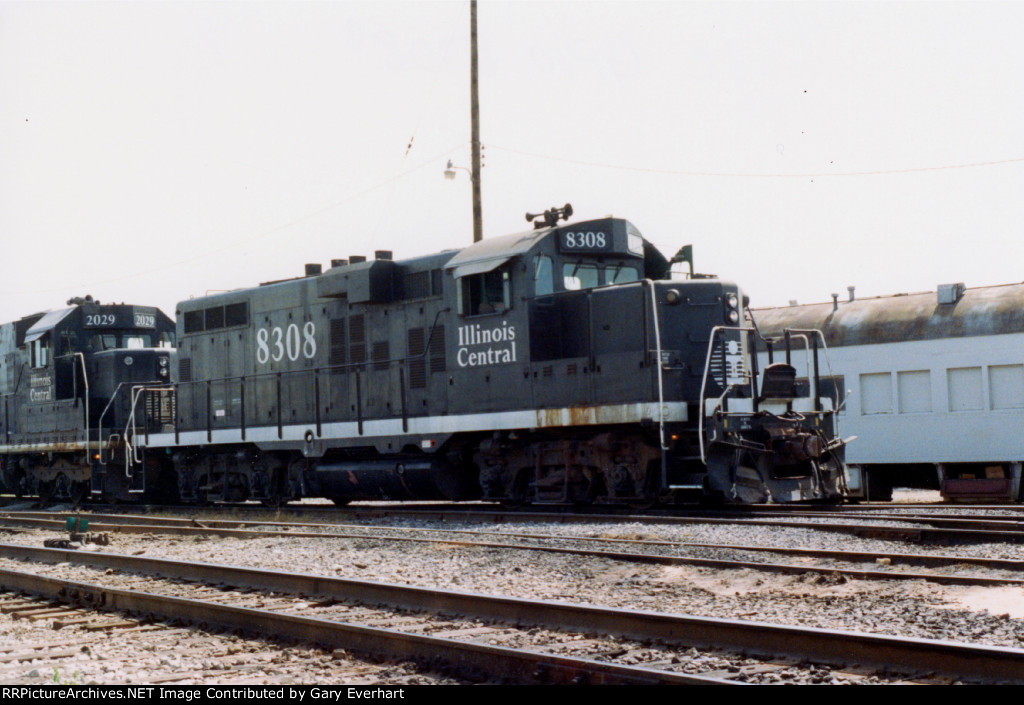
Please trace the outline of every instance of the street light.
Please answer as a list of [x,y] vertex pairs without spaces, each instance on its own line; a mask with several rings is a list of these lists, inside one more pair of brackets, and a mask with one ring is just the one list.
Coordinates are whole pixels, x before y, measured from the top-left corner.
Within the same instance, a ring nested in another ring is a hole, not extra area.
[[471,179],[475,179],[471,170],[467,168],[454,166],[452,160],[448,160],[446,168],[444,172],[444,177],[448,180],[454,180],[456,177],[456,170],[460,169],[469,173]]

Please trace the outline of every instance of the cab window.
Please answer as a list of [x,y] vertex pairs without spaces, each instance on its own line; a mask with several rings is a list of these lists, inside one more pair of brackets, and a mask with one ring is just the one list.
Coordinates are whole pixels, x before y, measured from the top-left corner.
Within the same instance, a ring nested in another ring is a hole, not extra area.
[[49,357],[49,347],[48,340],[49,336],[48,334],[31,342],[30,349],[30,364],[31,368],[36,369],[44,368],[48,365]]
[[553,267],[551,258],[545,255],[539,255],[535,258],[534,275],[534,295],[541,296],[552,294],[554,290]]
[[508,270],[503,267],[487,272],[465,276],[460,279],[461,293],[459,300],[459,313],[468,316],[483,315],[507,311],[511,306],[510,277]]
[[622,264],[605,267],[605,284],[619,284],[637,281],[639,280],[639,273],[636,268]]
[[117,332],[110,331],[102,333],[94,333],[86,341],[86,352],[98,352],[115,349],[139,349],[152,347],[152,335],[148,333],[126,332]]
[[587,289],[605,285],[620,284],[637,281],[640,277],[639,270],[635,267],[622,263],[605,265],[586,263],[578,261],[574,263],[564,263],[563,268],[563,288],[568,291]]
[[592,264],[574,263],[568,263],[563,265],[563,285],[564,289],[570,291],[591,288],[595,287],[599,285],[599,271],[597,266]]

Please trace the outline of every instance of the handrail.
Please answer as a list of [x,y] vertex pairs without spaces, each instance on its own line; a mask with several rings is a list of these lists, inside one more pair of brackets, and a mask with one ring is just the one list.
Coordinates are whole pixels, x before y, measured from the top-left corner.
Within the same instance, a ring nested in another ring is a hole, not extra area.
[[651,311],[653,320],[656,350],[656,364],[657,368],[659,404],[659,435],[660,447],[663,452],[669,450],[665,442],[664,397],[664,381],[660,329],[655,288],[652,280],[644,279],[644,284],[649,286],[651,295],[652,307]]
[[[756,328],[743,326],[714,326],[710,333],[699,399],[698,428],[698,439],[700,448],[702,464],[706,464],[705,438],[704,436],[705,400],[707,380],[709,375],[711,360],[717,336],[722,331],[738,331],[742,333],[756,332]],[[734,385],[724,383],[725,389],[719,400],[719,404],[731,390]],[[756,349],[751,353],[756,355]]]
[[98,420],[98,441],[99,461],[100,465],[106,465],[107,463],[103,457],[103,445],[101,436],[103,425],[103,418],[109,410],[123,387],[125,386],[126,382],[120,382],[112,394]]
[[[815,354],[813,375],[811,371],[811,348],[810,337],[820,340],[830,375],[834,380],[835,376],[832,370],[826,342],[822,331],[815,329],[787,329],[784,332],[786,344],[787,360],[790,354],[790,342],[795,337],[805,341],[807,357],[808,378],[810,385],[810,396],[815,402],[815,409],[820,413],[820,381],[817,366],[816,345],[814,349]],[[752,332],[769,344],[775,339],[767,339],[762,336],[756,326],[750,327],[737,327],[715,326],[711,332],[699,399],[700,409],[698,428],[698,437],[701,453],[701,460],[706,463],[704,419],[706,415],[705,402],[707,380],[710,372],[710,365],[716,339],[719,331],[740,331],[746,333]],[[838,396],[838,389],[834,388],[833,406],[831,411],[834,425],[835,436],[839,436],[838,421],[838,411],[840,407]],[[728,385],[719,399],[717,408],[734,385]],[[758,354],[755,347],[750,353],[753,357]],[[751,377],[751,385],[755,381]],[[751,374],[748,370],[747,377]]]
[[[831,361],[825,337],[823,331],[816,329],[786,329],[787,332],[804,336],[809,335],[813,336],[820,340],[830,378],[833,380],[833,421],[836,435],[839,436],[839,412],[846,401],[846,395],[842,395],[842,401],[840,401],[840,391],[836,385],[836,377],[831,365]],[[817,369],[814,376],[816,385],[818,381],[818,376]],[[816,386],[815,393],[816,399],[818,391]]]
[[142,463],[142,458],[137,455],[137,447],[131,442],[138,433],[136,426],[136,411],[139,399],[143,393],[161,391],[174,391],[174,386],[152,386],[144,383],[135,385],[130,389],[131,399],[131,404],[128,418],[126,422],[124,435],[125,441],[125,454],[126,476],[131,478],[130,468],[133,463]]
[[[79,359],[82,370],[83,381],[85,386],[84,405],[85,431],[85,439],[86,459],[88,463],[91,456],[90,441],[90,424],[89,401],[90,396],[89,389],[89,383],[84,353],[79,352],[75,352],[74,357]],[[73,374],[73,380],[75,384],[74,392],[77,396],[77,376]],[[71,367],[74,371],[74,366]]]
[[414,360],[427,358],[438,325],[437,321],[441,314],[451,311],[450,307],[437,311],[424,344],[424,351],[415,355],[407,355],[400,357],[394,357],[384,360],[377,360],[367,359],[360,362],[351,362],[322,366],[311,369],[306,368],[300,369],[257,372],[252,374],[228,376],[217,378],[183,381],[179,379],[178,385],[192,385],[205,383],[228,382],[237,380],[311,373],[318,374],[327,373],[348,368],[357,368],[372,365],[390,365],[398,363],[407,363]]

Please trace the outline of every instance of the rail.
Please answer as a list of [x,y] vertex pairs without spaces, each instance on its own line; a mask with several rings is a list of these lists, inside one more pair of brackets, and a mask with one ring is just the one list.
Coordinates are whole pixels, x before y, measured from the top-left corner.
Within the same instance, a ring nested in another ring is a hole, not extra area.
[[[899,673],[948,674],[955,677],[1018,683],[1024,680],[1024,649],[739,620],[614,608],[466,592],[438,591],[419,587],[318,575],[279,572],[262,569],[112,554],[75,552],[4,544],[0,550],[6,556],[30,557],[42,563],[75,563],[110,569],[151,572],[165,579],[188,580],[289,594],[316,594],[338,600],[432,613],[445,612],[482,620],[513,624],[527,623],[542,628],[578,632],[583,624],[590,631],[630,639],[660,641],[686,648],[713,648],[755,654],[780,655],[799,660],[844,665],[856,663]],[[355,649],[353,626],[323,619],[206,603],[167,595],[159,605],[155,595],[10,571],[0,571],[0,585],[54,599],[91,596],[90,603],[127,611],[150,612],[173,618],[187,615],[221,626],[250,629],[262,624],[266,633],[313,639]],[[407,639],[429,640],[438,647],[428,655],[436,659],[451,659],[454,651],[466,647],[489,648],[478,644],[407,634]],[[366,635],[365,646],[377,648],[386,631],[354,626]],[[529,651],[543,663],[555,657],[551,654]],[[663,678],[685,678],[680,673],[662,672]],[[344,639],[332,636],[335,629],[347,629]],[[506,649],[497,653],[511,659],[516,653]],[[290,627],[300,622],[307,626],[300,632]],[[614,663],[602,662],[606,668],[623,668]]]

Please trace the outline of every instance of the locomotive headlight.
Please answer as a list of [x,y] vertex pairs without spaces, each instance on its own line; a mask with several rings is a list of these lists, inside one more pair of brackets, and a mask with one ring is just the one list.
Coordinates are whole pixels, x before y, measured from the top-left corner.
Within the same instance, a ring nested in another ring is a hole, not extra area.
[[166,367],[162,367],[158,370],[158,374],[162,377],[166,377],[168,374],[168,370]]
[[159,363],[160,367],[167,367],[169,363],[168,358],[164,357],[160,357],[159,359]]
[[726,316],[727,321],[732,324],[738,324],[740,317],[738,308],[739,306],[739,300],[736,293],[730,293],[725,296],[725,302],[727,307]]

